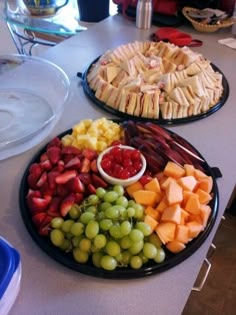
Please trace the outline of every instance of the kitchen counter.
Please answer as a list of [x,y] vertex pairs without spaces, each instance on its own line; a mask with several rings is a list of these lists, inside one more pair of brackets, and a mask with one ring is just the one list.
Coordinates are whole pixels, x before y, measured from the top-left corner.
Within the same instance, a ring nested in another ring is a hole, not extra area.
[[167,127],[182,136],[198,149],[211,166],[216,166],[221,170],[223,177],[217,180],[220,198],[218,215],[213,229],[205,242],[194,254],[182,263],[167,271],[149,277],[132,280],[109,280],[91,277],[71,270],[57,263],[39,248],[28,233],[21,218],[18,201],[19,187],[22,176],[27,165],[35,153],[47,142],[56,135],[71,127],[80,120],[86,118],[113,117],[97,107],[84,94],[80,79],[76,75],[78,71],[82,72],[98,56],[108,49],[136,40],[146,40],[156,27],[149,30],[140,30],[136,28],[134,22],[124,19],[121,15],[115,15],[95,25],[73,37],[46,51],[41,56],[59,65],[68,75],[71,81],[72,94],[70,100],[66,105],[61,118],[49,136],[41,143],[27,152],[0,162],[0,183],[1,187],[0,196],[1,203],[0,218],[0,234],[16,247],[21,254],[22,264],[22,274],[21,291],[9,315],[65,315],[80,314],[113,315],[130,314],[180,315],[184,307],[217,229],[236,181],[235,157],[236,153],[236,109],[235,105],[236,93],[235,85],[236,79],[236,51],[218,43],[217,40],[231,36],[231,30],[221,30],[216,33],[198,33],[190,27],[182,27],[182,30],[192,34],[193,38],[202,39],[204,46],[192,49],[200,52],[214,63],[225,74],[230,86],[230,95],[225,105],[218,111],[212,115],[196,122],[175,126]]

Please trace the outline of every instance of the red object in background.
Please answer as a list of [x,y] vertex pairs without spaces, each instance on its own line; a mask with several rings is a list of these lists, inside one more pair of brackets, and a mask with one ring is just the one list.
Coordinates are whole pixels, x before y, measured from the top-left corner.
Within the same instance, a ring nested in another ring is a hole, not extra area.
[[228,15],[232,16],[233,14],[236,2],[236,0],[220,0],[218,5],[218,9],[219,9],[227,13]]

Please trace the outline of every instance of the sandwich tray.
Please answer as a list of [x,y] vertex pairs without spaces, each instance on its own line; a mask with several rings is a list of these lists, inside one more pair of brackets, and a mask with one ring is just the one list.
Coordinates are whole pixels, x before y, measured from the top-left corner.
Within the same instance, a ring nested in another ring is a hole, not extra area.
[[194,115],[182,118],[170,119],[165,119],[161,117],[158,119],[147,118],[139,116],[136,116],[125,113],[113,108],[105,103],[99,100],[95,95],[95,93],[90,87],[87,80],[87,76],[92,66],[99,60],[100,56],[94,60],[86,69],[83,73],[79,72],[77,74],[78,77],[82,79],[82,84],[84,92],[92,101],[96,106],[109,113],[124,119],[128,119],[144,121],[150,121],[158,123],[160,125],[174,125],[187,123],[196,121],[207,117],[218,111],[226,102],[228,98],[229,94],[229,86],[228,82],[226,78],[222,72],[218,67],[211,63],[212,68],[216,71],[222,74],[222,78],[223,92],[221,97],[219,101],[207,111],[197,115]]
[[[112,271],[103,270],[94,266],[90,260],[85,264],[77,263],[73,258],[71,253],[67,253],[54,246],[51,242],[48,236],[41,236],[38,232],[33,222],[26,200],[27,193],[29,188],[27,180],[30,167],[33,163],[39,162],[41,156],[46,150],[47,145],[44,146],[31,160],[25,170],[21,182],[19,192],[19,202],[21,215],[25,226],[33,240],[49,257],[68,268],[87,275],[100,278],[113,279],[131,279],[149,276],[163,272],[174,267],[184,261],[196,252],[196,251],[204,242],[213,228],[217,216],[219,204],[219,194],[216,179],[221,176],[220,170],[215,167],[210,167],[202,155],[189,142],[189,144],[195,151],[203,161],[202,167],[207,175],[212,176],[213,180],[213,187],[212,191],[213,197],[209,204],[212,210],[206,227],[197,237],[187,244],[185,249],[178,254],[174,254],[165,249],[166,257],[162,263],[155,263],[154,261],[150,261],[137,270],[126,267],[118,267]],[[68,130],[57,136],[61,138],[73,130]],[[125,120],[112,120],[116,122],[122,122]],[[167,130],[171,135],[175,134],[174,132]]]

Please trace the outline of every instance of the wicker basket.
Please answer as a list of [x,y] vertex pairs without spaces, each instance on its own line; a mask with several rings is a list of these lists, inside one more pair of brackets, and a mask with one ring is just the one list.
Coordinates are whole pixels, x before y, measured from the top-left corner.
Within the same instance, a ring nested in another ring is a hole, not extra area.
[[222,28],[225,28],[233,25],[236,21],[236,19],[232,18],[229,18],[220,22],[219,24],[213,25],[212,25],[201,23],[193,19],[189,16],[189,13],[199,12],[199,9],[188,7],[184,7],[182,11],[183,15],[190,21],[195,29],[200,32],[207,32],[209,33],[214,32]]

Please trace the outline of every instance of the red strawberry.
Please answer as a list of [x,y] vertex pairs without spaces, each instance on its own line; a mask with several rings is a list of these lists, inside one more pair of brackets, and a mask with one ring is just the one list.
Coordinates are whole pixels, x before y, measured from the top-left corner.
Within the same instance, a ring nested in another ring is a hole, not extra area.
[[34,175],[34,176],[39,178],[41,176],[42,172],[42,170],[39,164],[38,163],[34,163],[30,166],[29,171],[29,173]]
[[40,156],[40,162],[42,162],[49,159],[49,158],[46,152],[44,153]]
[[38,229],[46,217],[48,215],[44,212],[40,212],[38,213],[37,213],[32,216],[32,220],[34,224],[35,224]]
[[96,173],[98,173],[97,163],[97,159],[95,159],[91,162],[90,166],[91,170]]
[[70,154],[64,154],[62,158],[65,164],[65,165],[76,156],[79,157],[78,155]]
[[75,202],[75,197],[72,193],[71,195],[69,195],[62,200],[60,207],[60,212],[62,217],[65,217],[68,213]]
[[37,187],[40,187],[44,185],[44,184],[47,180],[47,174],[45,170],[40,177],[36,184]]
[[83,149],[82,153],[84,157],[85,157],[89,160],[91,161],[97,157],[97,152],[95,150],[88,148],[84,148],[86,149]]
[[75,193],[80,193],[84,192],[85,188],[84,185],[78,176],[75,177],[69,180],[66,184],[66,186],[70,192]]
[[34,214],[45,211],[47,208],[51,200],[51,197],[49,196],[45,196],[45,198],[44,198],[29,196],[29,198],[27,198],[27,204],[32,213]]
[[40,167],[43,169],[41,170],[45,170],[48,171],[52,169],[52,164],[49,159],[41,162],[40,163]]
[[53,217],[49,215],[46,215],[45,219],[43,221],[40,226],[38,230],[38,233],[43,236],[47,236],[48,235],[51,228],[50,229],[50,224]]
[[27,180],[29,187],[30,188],[34,190],[37,190],[38,189],[37,184],[38,178],[40,178],[36,175],[32,173],[33,174],[29,174],[29,177],[28,175]]
[[73,146],[69,145],[62,148],[62,154],[68,154],[81,155],[81,150]]
[[106,188],[108,185],[101,177],[93,173],[92,176],[92,184],[93,184],[95,188],[102,187],[102,188]]
[[89,159],[85,157],[82,161],[80,171],[82,173],[88,173],[90,170],[90,161]]
[[39,190],[35,190],[29,189],[27,194],[26,198],[33,197],[41,197],[42,196],[40,191]]
[[93,184],[89,184],[87,187],[87,190],[89,194],[96,194],[96,189]]
[[53,196],[55,192],[55,189],[54,189],[50,187],[48,182],[46,181],[40,188],[41,195],[45,198],[47,196]]
[[60,173],[64,171],[65,165],[64,161],[63,160],[59,160],[56,167],[53,169],[59,171]]
[[66,185],[62,184],[58,184],[56,187],[56,194],[61,197],[64,197],[68,195],[69,193],[68,189],[67,189]]
[[55,137],[55,138],[51,140],[47,146],[47,149],[51,147],[57,147],[61,148],[62,147],[62,143],[60,139],[57,137]]
[[51,163],[54,165],[55,163],[56,165],[59,160],[60,160],[61,156],[61,149],[59,147],[53,146],[54,147],[49,147],[47,151],[47,154]]
[[74,194],[75,198],[75,203],[80,204],[81,204],[81,203],[84,199],[84,195],[81,193],[76,193]]
[[139,181],[143,186],[152,180],[152,177],[148,175],[143,175],[139,180]]
[[55,179],[59,174],[60,176],[60,172],[58,171],[52,171],[48,173],[48,180],[49,188],[51,189],[55,189],[56,185]]
[[60,205],[62,198],[61,198],[57,196],[56,196],[54,197],[53,197],[47,210],[47,212],[50,216],[55,217],[60,216]]
[[71,179],[77,176],[77,172],[74,170],[70,170],[66,171],[62,173],[55,178],[55,182],[58,184],[64,184],[70,180]]
[[65,164],[65,168],[68,169],[79,169],[79,168],[81,164],[81,162],[78,156],[76,156],[74,157],[67,162]]
[[91,183],[91,177],[90,173],[79,173],[78,177],[80,178],[80,179],[86,186]]

